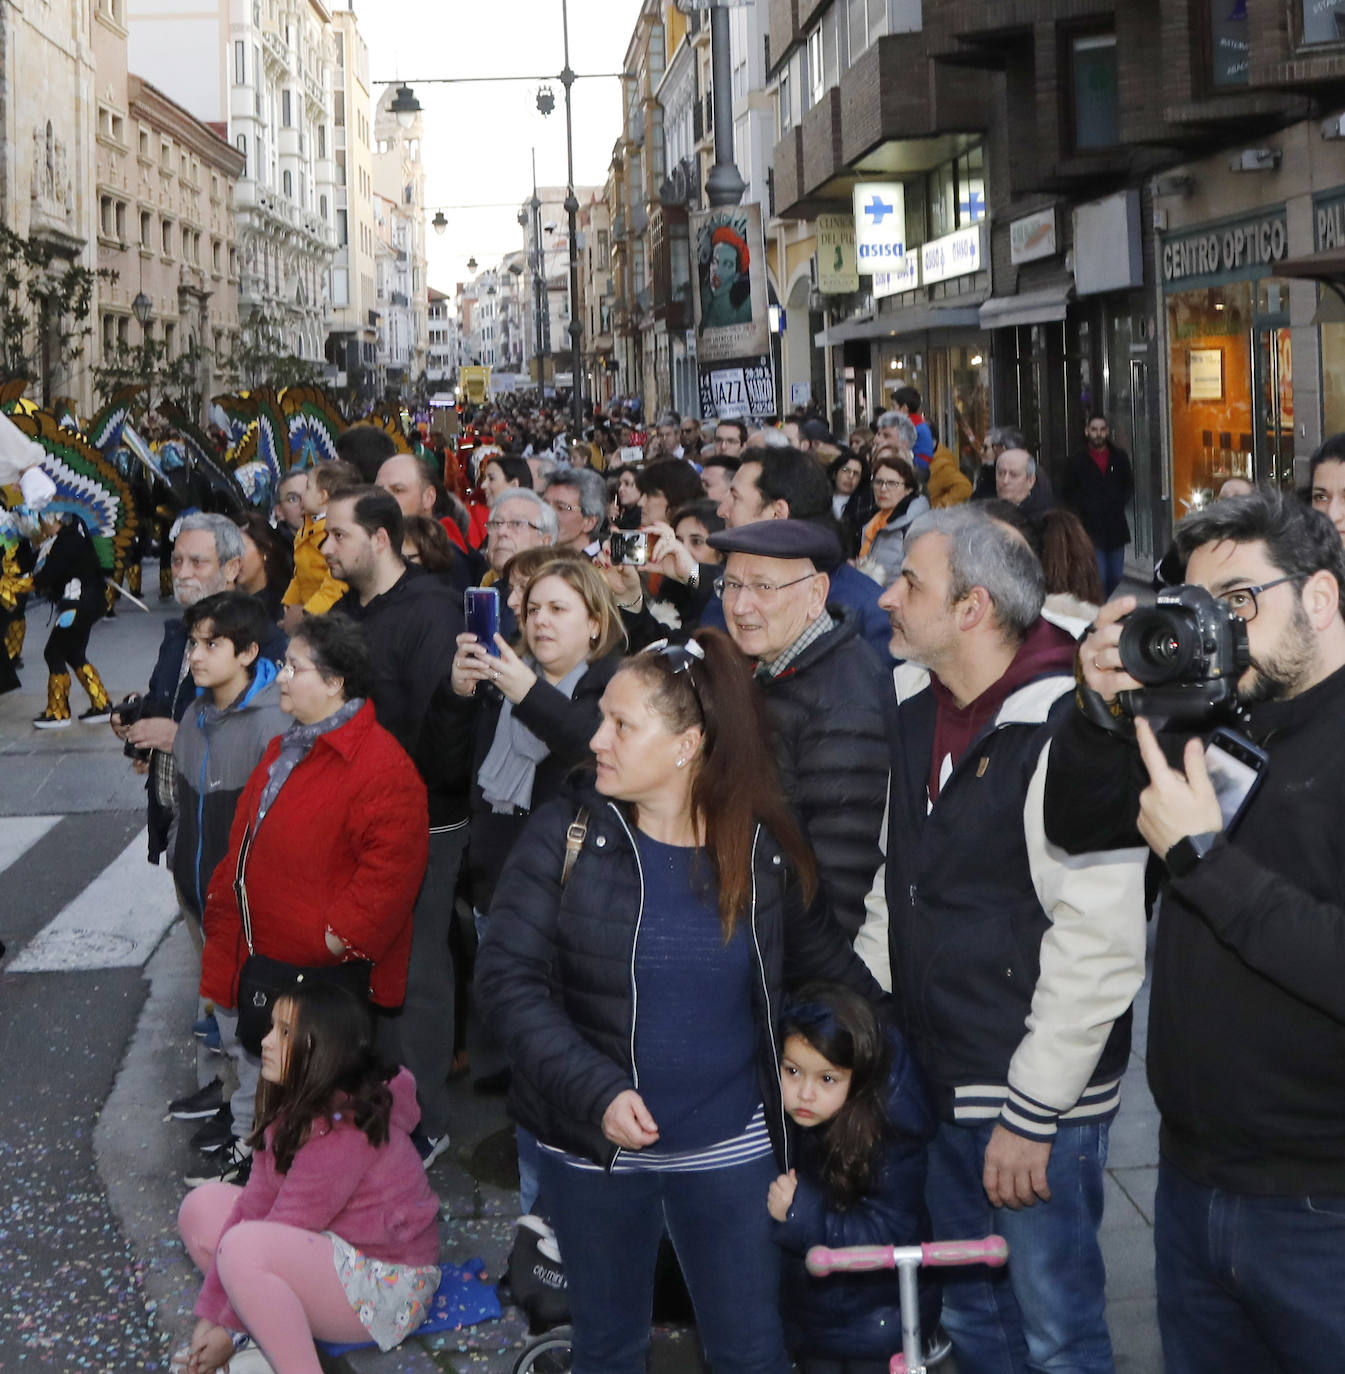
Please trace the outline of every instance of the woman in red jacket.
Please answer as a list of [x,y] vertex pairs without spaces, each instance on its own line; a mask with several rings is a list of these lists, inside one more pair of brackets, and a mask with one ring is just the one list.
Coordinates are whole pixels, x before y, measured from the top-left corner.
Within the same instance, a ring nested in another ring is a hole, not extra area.
[[[247,900],[254,952],[283,963],[308,968],[361,960],[370,965],[368,992],[373,1003],[393,1009],[402,1004],[411,940],[413,906],[426,869],[428,822],[426,789],[405,751],[377,722],[371,701],[372,663],[363,631],[345,616],[305,617],[292,639],[279,677],[282,707],[295,723],[271,742],[245,788],[234,816],[228,851],[211,880],[205,905],[201,992],[228,1015],[238,1006],[238,975],[249,953],[237,893],[240,869]],[[234,1155],[247,1155],[246,1143],[235,1141]]]

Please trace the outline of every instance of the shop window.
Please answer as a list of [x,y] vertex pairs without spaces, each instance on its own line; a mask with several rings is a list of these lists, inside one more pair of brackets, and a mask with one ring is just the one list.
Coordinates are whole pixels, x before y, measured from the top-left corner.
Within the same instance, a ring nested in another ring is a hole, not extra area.
[[1117,43],[1114,32],[1071,36],[1069,40],[1069,91],[1071,103],[1073,147],[1081,151],[1113,147],[1119,140],[1119,109]]
[[1345,41],[1345,4],[1321,0],[1299,0],[1302,29],[1302,44],[1307,45]]
[[1207,70],[1211,87],[1216,89],[1247,84],[1250,48],[1246,4],[1246,0],[1206,0]]

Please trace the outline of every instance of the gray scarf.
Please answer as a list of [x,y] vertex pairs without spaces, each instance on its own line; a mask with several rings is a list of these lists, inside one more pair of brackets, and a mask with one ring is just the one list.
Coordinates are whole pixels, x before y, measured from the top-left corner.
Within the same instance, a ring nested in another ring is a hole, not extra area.
[[[512,814],[515,809],[526,811],[531,809],[536,766],[549,755],[549,747],[514,715],[514,704],[506,698],[501,709],[490,748],[478,773],[477,780],[485,800],[496,814]],[[575,688],[590,666],[585,659],[555,684],[555,690],[570,699]],[[528,656],[524,661],[537,672],[535,660]]]
[[281,749],[269,769],[256,820],[258,826],[295,768],[305,757],[317,739],[349,722],[364,704],[364,698],[357,697],[346,701],[332,715],[312,724],[296,723],[290,726],[281,737]]

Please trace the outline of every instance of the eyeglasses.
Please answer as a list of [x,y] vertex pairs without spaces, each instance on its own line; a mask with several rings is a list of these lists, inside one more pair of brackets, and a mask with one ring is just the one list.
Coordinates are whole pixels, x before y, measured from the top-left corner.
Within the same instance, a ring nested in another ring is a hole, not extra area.
[[1220,594],[1220,598],[1238,618],[1245,622],[1249,622],[1255,619],[1259,609],[1257,597],[1268,590],[1284,584],[1299,581],[1302,575],[1289,575],[1255,586],[1235,588]]
[[872,488],[876,490],[881,490],[894,487],[899,488],[904,488],[908,485],[903,479],[874,479],[871,483]]
[[713,589],[723,602],[731,597],[735,598],[745,590],[750,591],[754,598],[763,603],[769,603],[783,590],[820,575],[817,571],[782,584],[776,584],[758,581],[745,583],[737,580],[723,577],[716,578],[713,584]]
[[292,678],[297,674],[303,672],[322,672],[316,664],[296,664],[286,659],[277,671],[277,678],[286,677]]
[[517,519],[489,519],[486,523],[486,530],[497,531],[503,530],[516,532],[524,528],[529,528],[539,532],[542,527],[538,524],[530,521]]

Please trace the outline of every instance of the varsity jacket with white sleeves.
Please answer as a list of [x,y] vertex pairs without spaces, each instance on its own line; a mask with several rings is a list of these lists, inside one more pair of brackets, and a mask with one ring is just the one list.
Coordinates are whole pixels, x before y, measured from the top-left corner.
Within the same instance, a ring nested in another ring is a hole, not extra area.
[[883,858],[866,906],[867,921],[854,946],[878,980],[895,995],[901,1029],[931,1084],[940,1119],[970,1126],[995,1117],[1019,1135],[1052,1140],[1059,1122],[1095,1121],[1115,1114],[1130,1045],[1131,1003],[1143,980],[1145,955],[1144,848],[1070,856],[1046,839],[1043,818],[1045,774],[1051,734],[1071,706],[1074,678],[1050,670],[1018,687],[964,752],[930,805],[928,778],[937,707],[926,670],[907,663],[894,672],[898,701]]

